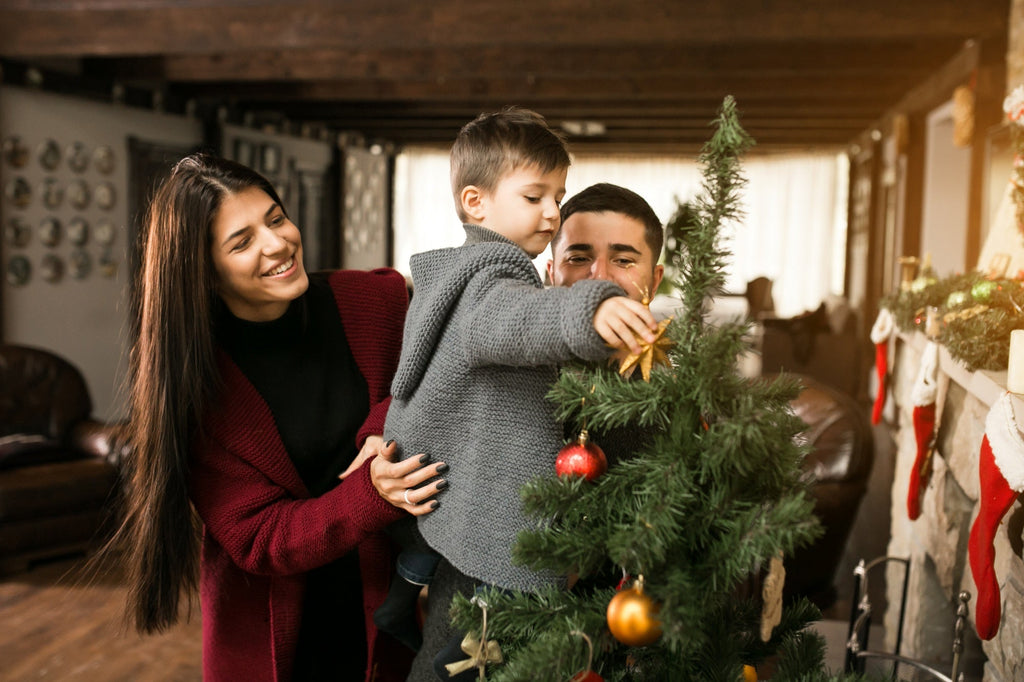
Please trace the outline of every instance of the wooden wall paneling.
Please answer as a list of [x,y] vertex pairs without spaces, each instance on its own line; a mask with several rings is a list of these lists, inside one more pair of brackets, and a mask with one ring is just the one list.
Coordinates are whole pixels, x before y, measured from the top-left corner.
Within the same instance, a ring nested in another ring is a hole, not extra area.
[[852,308],[860,312],[861,331],[865,336],[870,328],[866,327],[868,314],[874,304],[871,298],[871,223],[873,214],[875,167],[877,160],[873,143],[869,133],[864,133],[850,149],[850,169],[846,266],[846,295]]
[[1002,104],[1005,96],[1006,54],[1006,45],[991,42],[984,45],[979,65],[973,75],[975,98],[975,120],[972,140],[967,233],[966,237],[964,271],[969,271],[976,267],[981,249],[982,232],[986,222],[985,212],[987,205],[985,196],[988,155],[987,145],[989,131],[1004,119]]

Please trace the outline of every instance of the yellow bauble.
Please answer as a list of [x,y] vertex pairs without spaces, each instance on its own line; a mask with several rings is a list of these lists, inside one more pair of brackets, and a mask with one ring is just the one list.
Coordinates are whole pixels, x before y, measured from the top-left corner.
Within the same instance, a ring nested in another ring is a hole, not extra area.
[[754,666],[748,665],[743,665],[743,678],[744,682],[758,682],[756,670]]
[[646,646],[656,641],[662,635],[661,624],[657,617],[660,606],[637,586],[621,591],[613,597],[608,606],[606,615],[609,629],[614,637],[620,642],[629,646]]

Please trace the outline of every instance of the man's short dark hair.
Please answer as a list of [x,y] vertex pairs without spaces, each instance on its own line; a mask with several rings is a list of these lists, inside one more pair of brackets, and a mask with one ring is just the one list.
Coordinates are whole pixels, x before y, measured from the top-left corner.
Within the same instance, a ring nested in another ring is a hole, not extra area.
[[[593,213],[612,212],[621,214],[639,221],[644,227],[645,241],[651,250],[655,263],[659,259],[664,241],[664,234],[661,222],[646,200],[636,193],[623,187],[608,183],[599,183],[590,186],[573,196],[561,206],[561,226],[573,213]],[[561,234],[561,227],[552,240],[552,245],[557,243]]]

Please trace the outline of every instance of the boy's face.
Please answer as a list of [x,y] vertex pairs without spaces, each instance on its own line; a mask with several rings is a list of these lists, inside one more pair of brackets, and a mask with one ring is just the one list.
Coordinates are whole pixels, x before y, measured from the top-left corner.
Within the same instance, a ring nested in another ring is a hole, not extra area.
[[652,298],[663,276],[663,266],[657,264],[645,237],[644,225],[638,220],[620,213],[610,212],[575,212],[567,218],[556,243],[552,245],[552,258],[547,265],[549,277],[555,286],[569,286],[579,280],[598,279],[613,281],[622,287],[630,298],[641,300],[645,296]]
[[503,176],[492,193],[471,186],[463,189],[462,196],[464,209],[471,221],[506,237],[522,248],[531,258],[535,258],[546,248],[560,224],[559,205],[565,194],[566,167],[543,173],[535,166],[527,166],[513,171]]

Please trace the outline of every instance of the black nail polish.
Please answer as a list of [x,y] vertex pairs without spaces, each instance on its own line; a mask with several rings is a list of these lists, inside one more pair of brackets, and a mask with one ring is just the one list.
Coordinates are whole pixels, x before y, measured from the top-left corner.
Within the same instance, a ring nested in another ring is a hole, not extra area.
[[442,479],[437,482],[436,487],[437,490],[442,490],[448,487],[448,481],[444,479]]
[[440,506],[440,502],[436,500],[434,500],[430,505],[430,509],[432,510],[436,510]]
[[436,472],[440,474],[448,471],[449,467],[446,463],[442,463],[437,467]]
[[385,443],[385,447],[389,447],[395,442],[394,439],[390,439]]
[[430,455],[428,454],[424,454],[420,456],[419,461],[421,464],[425,464],[430,461]]

